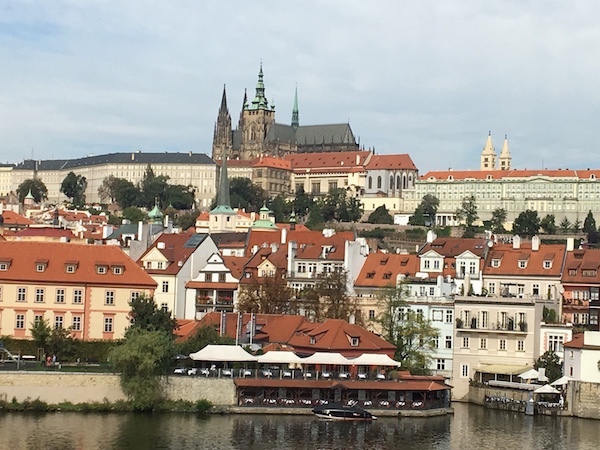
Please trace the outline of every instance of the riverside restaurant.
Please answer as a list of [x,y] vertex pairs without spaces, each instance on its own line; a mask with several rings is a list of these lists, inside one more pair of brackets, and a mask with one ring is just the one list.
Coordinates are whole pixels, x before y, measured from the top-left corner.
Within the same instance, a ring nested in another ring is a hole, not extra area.
[[223,377],[232,378],[236,387],[237,406],[258,407],[256,406],[308,408],[335,402],[347,405],[380,409],[403,410],[428,410],[450,407],[450,387],[442,376],[415,376],[406,371],[397,371],[400,363],[382,354],[364,354],[355,358],[347,358],[339,353],[318,352],[303,358],[290,351],[269,351],[263,355],[255,356],[236,346],[209,345],[200,351],[189,355],[199,366],[191,374],[209,377]]

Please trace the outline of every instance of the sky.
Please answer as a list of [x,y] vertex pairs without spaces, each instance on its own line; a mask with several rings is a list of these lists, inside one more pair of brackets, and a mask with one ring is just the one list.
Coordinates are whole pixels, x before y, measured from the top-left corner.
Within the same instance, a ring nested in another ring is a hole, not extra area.
[[0,0],[0,162],[18,163],[24,159],[59,159],[128,151],[211,153],[213,130],[225,84],[233,124],[237,124],[245,88],[253,98],[259,67],[262,61],[267,98],[276,104],[276,122],[290,124],[294,93],[297,85],[301,125],[349,122],[361,145],[380,154],[408,153],[420,171],[479,169],[479,158],[489,131],[498,155],[507,134],[514,169],[600,168],[600,150],[595,149],[600,109],[600,1],[580,0],[576,2],[513,0],[489,2],[478,0],[361,1],[349,0],[253,1],[141,0]]

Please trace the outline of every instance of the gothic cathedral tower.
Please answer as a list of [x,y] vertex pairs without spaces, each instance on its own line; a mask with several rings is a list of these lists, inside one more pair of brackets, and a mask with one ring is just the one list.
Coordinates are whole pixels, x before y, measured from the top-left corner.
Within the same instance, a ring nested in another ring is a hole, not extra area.
[[483,171],[496,170],[496,153],[493,146],[491,136],[491,132],[489,132],[487,140],[484,148],[481,155],[480,170]]
[[230,115],[227,107],[226,90],[224,85],[221,104],[214,130],[212,150],[212,159],[220,159],[225,155],[231,159],[232,153],[232,145],[233,135]]
[[275,109],[274,105],[270,106],[265,96],[265,89],[263,79],[262,63],[261,62],[256,89],[256,93],[254,98],[249,104],[245,99],[243,107],[242,116],[240,120],[241,141],[239,159],[249,160],[261,156],[265,151],[265,139],[269,130],[275,119]]

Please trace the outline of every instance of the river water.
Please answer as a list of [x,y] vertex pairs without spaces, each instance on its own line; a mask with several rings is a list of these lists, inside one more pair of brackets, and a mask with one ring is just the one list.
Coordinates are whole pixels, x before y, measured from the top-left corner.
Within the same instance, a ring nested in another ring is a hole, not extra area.
[[310,416],[244,415],[215,415],[204,418],[183,414],[108,414],[52,413],[42,414],[0,413],[0,449],[14,450],[25,449],[63,450],[72,449],[84,450],[99,449],[105,450],[154,449],[184,450],[195,449],[424,449],[495,449],[564,449],[575,450],[598,449],[600,445],[600,422],[583,419],[541,417],[529,417],[522,414],[490,410],[474,405],[454,404],[455,416],[427,418],[382,418],[371,423],[344,423],[324,421]]

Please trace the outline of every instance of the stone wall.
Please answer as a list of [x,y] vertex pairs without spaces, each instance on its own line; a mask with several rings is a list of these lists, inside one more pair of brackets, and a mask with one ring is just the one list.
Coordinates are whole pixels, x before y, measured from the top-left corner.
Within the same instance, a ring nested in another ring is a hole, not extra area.
[[[0,372],[0,400],[11,401],[14,397],[20,402],[26,399],[39,399],[48,403],[54,403],[69,402],[74,403],[95,402],[124,400],[126,397],[121,389],[118,375],[112,374],[69,373],[53,372],[34,372],[16,371],[14,372]],[[164,379],[167,398],[174,400],[180,399],[194,401],[205,399],[215,405],[226,406],[236,405],[236,390],[232,379],[221,379],[197,377],[182,377],[169,377]]]
[[567,388],[567,399],[569,408],[575,417],[600,419],[600,383],[576,382],[571,381]]

